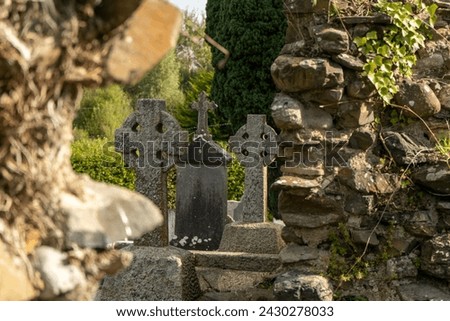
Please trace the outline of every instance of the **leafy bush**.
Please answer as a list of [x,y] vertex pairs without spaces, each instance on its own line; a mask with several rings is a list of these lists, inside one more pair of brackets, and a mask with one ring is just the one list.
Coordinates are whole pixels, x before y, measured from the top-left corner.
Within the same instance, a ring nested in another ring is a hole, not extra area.
[[137,85],[126,87],[126,90],[132,98],[132,104],[134,105],[137,100],[142,98],[161,99],[165,100],[168,110],[171,111],[184,102],[184,95],[180,88],[180,64],[173,50],[157,65],[149,71]]
[[134,171],[125,167],[120,154],[115,152],[112,144],[107,139],[103,138],[104,139],[82,139],[75,141],[72,145],[72,151],[71,162],[74,169],[77,173],[90,175],[88,176],[97,181],[108,183],[124,187],[134,191],[135,175]]
[[233,154],[233,161],[229,164],[227,168],[228,180],[227,184],[228,190],[228,200],[235,200],[239,201],[244,193],[244,189],[245,173],[244,168],[239,162]]
[[74,122],[75,128],[86,131],[91,138],[105,138],[112,139],[114,135],[114,131],[121,126],[123,122],[132,111],[131,100],[119,85],[113,85],[109,87],[93,90],[89,89],[85,91],[77,117]]
[[89,134],[86,130],[78,128],[74,128],[73,131],[74,140],[76,141],[78,140],[87,139],[89,138]]
[[[245,169],[239,162],[235,154],[230,153],[232,157],[232,161],[227,165],[227,174],[228,178],[227,183],[228,196],[228,200],[235,200],[239,201],[241,198],[244,192],[245,173]],[[228,142],[224,141],[218,141],[217,143],[224,149],[229,151]]]
[[[213,71],[202,70],[191,76],[186,89],[185,94],[186,98],[184,104],[180,104],[173,112],[174,117],[177,119],[181,126],[183,128],[189,131],[194,131],[197,126],[197,112],[191,108],[192,103],[198,100],[200,93],[204,91],[208,94],[210,93],[212,79],[214,74]],[[211,116],[209,120],[210,128],[213,123],[214,118]]]

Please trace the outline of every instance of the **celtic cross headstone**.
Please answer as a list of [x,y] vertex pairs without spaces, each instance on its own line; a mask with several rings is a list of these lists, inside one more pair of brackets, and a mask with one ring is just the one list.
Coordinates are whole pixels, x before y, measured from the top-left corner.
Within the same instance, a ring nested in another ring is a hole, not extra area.
[[180,150],[180,143],[187,140],[175,118],[166,111],[165,100],[147,99],[138,99],[136,111],[127,118],[121,128],[117,129],[115,133],[115,150],[123,155],[125,164],[136,171],[136,190],[150,199],[160,208],[164,218],[164,225],[160,228],[135,241],[136,245],[162,246],[168,245],[168,219],[167,196],[167,173],[174,164]]
[[229,140],[231,151],[235,153],[239,161],[245,168],[245,185],[244,194],[238,206],[235,210],[235,220],[241,220],[244,222],[262,222],[266,221],[267,207],[267,167],[276,157],[278,148],[277,147],[276,132],[267,124],[265,115],[253,115],[251,114],[247,116],[247,123],[238,130]]

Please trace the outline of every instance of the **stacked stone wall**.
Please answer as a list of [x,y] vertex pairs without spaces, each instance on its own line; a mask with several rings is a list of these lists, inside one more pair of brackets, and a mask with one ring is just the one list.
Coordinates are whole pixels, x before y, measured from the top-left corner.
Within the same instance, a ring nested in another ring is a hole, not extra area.
[[280,253],[285,268],[326,275],[333,280],[340,293],[363,296],[370,299],[394,299],[409,298],[411,286],[424,282],[446,292],[450,279],[450,171],[448,151],[438,152],[437,141],[444,147],[449,142],[450,92],[449,9],[439,1],[438,17],[433,36],[418,53],[413,77],[402,82],[393,103],[413,110],[408,112],[401,108],[384,106],[373,85],[363,73],[365,58],[358,50],[352,39],[373,30],[382,30],[391,23],[388,16],[330,16],[330,1],[285,0],[285,8],[289,23],[285,46],[271,68],[273,79],[279,91],[272,105],[272,116],[280,131],[282,175],[270,188],[279,191],[279,212],[284,222],[283,238],[289,245]]

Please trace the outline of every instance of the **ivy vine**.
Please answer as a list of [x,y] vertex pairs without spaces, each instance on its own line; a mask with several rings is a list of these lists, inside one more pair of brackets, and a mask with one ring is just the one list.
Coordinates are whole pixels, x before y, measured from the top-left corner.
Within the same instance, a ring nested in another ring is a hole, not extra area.
[[417,50],[424,47],[426,38],[430,35],[430,30],[434,25],[436,18],[435,14],[438,7],[436,4],[426,5],[420,0],[415,0],[414,3],[390,2],[385,0],[381,0],[373,6],[379,11],[391,17],[392,24],[379,31],[374,30],[367,33],[365,37],[358,37],[353,40],[359,49],[366,57],[366,62],[364,66],[364,73],[374,85],[384,102],[388,105],[399,89],[397,82],[400,78],[410,78],[412,75],[412,69],[415,64],[417,59],[415,54]]

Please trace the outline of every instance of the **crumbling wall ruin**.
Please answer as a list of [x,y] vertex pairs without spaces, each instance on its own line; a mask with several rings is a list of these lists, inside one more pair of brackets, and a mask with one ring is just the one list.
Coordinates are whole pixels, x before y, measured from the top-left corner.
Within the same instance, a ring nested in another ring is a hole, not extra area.
[[[364,57],[353,42],[354,37],[362,37],[372,30],[380,32],[391,23],[388,16],[346,16],[342,12],[357,12],[348,1],[315,1],[285,0],[285,7],[289,23],[285,46],[272,66],[272,76],[280,92],[272,103],[272,115],[280,131],[282,175],[271,187],[279,191],[279,211],[284,222],[283,237],[288,244],[281,254],[285,269],[328,276],[333,282],[336,298],[361,298],[381,300],[449,299],[450,258],[450,173],[448,149],[438,152],[436,145],[441,146],[449,136],[449,83],[448,76],[450,68],[448,5],[440,1],[427,1],[439,5],[433,37],[417,53],[418,60],[411,80],[404,80],[394,100],[396,104],[414,110],[408,113],[402,108],[384,107],[371,82],[363,75]],[[342,14],[331,16],[331,5],[337,6]]]

